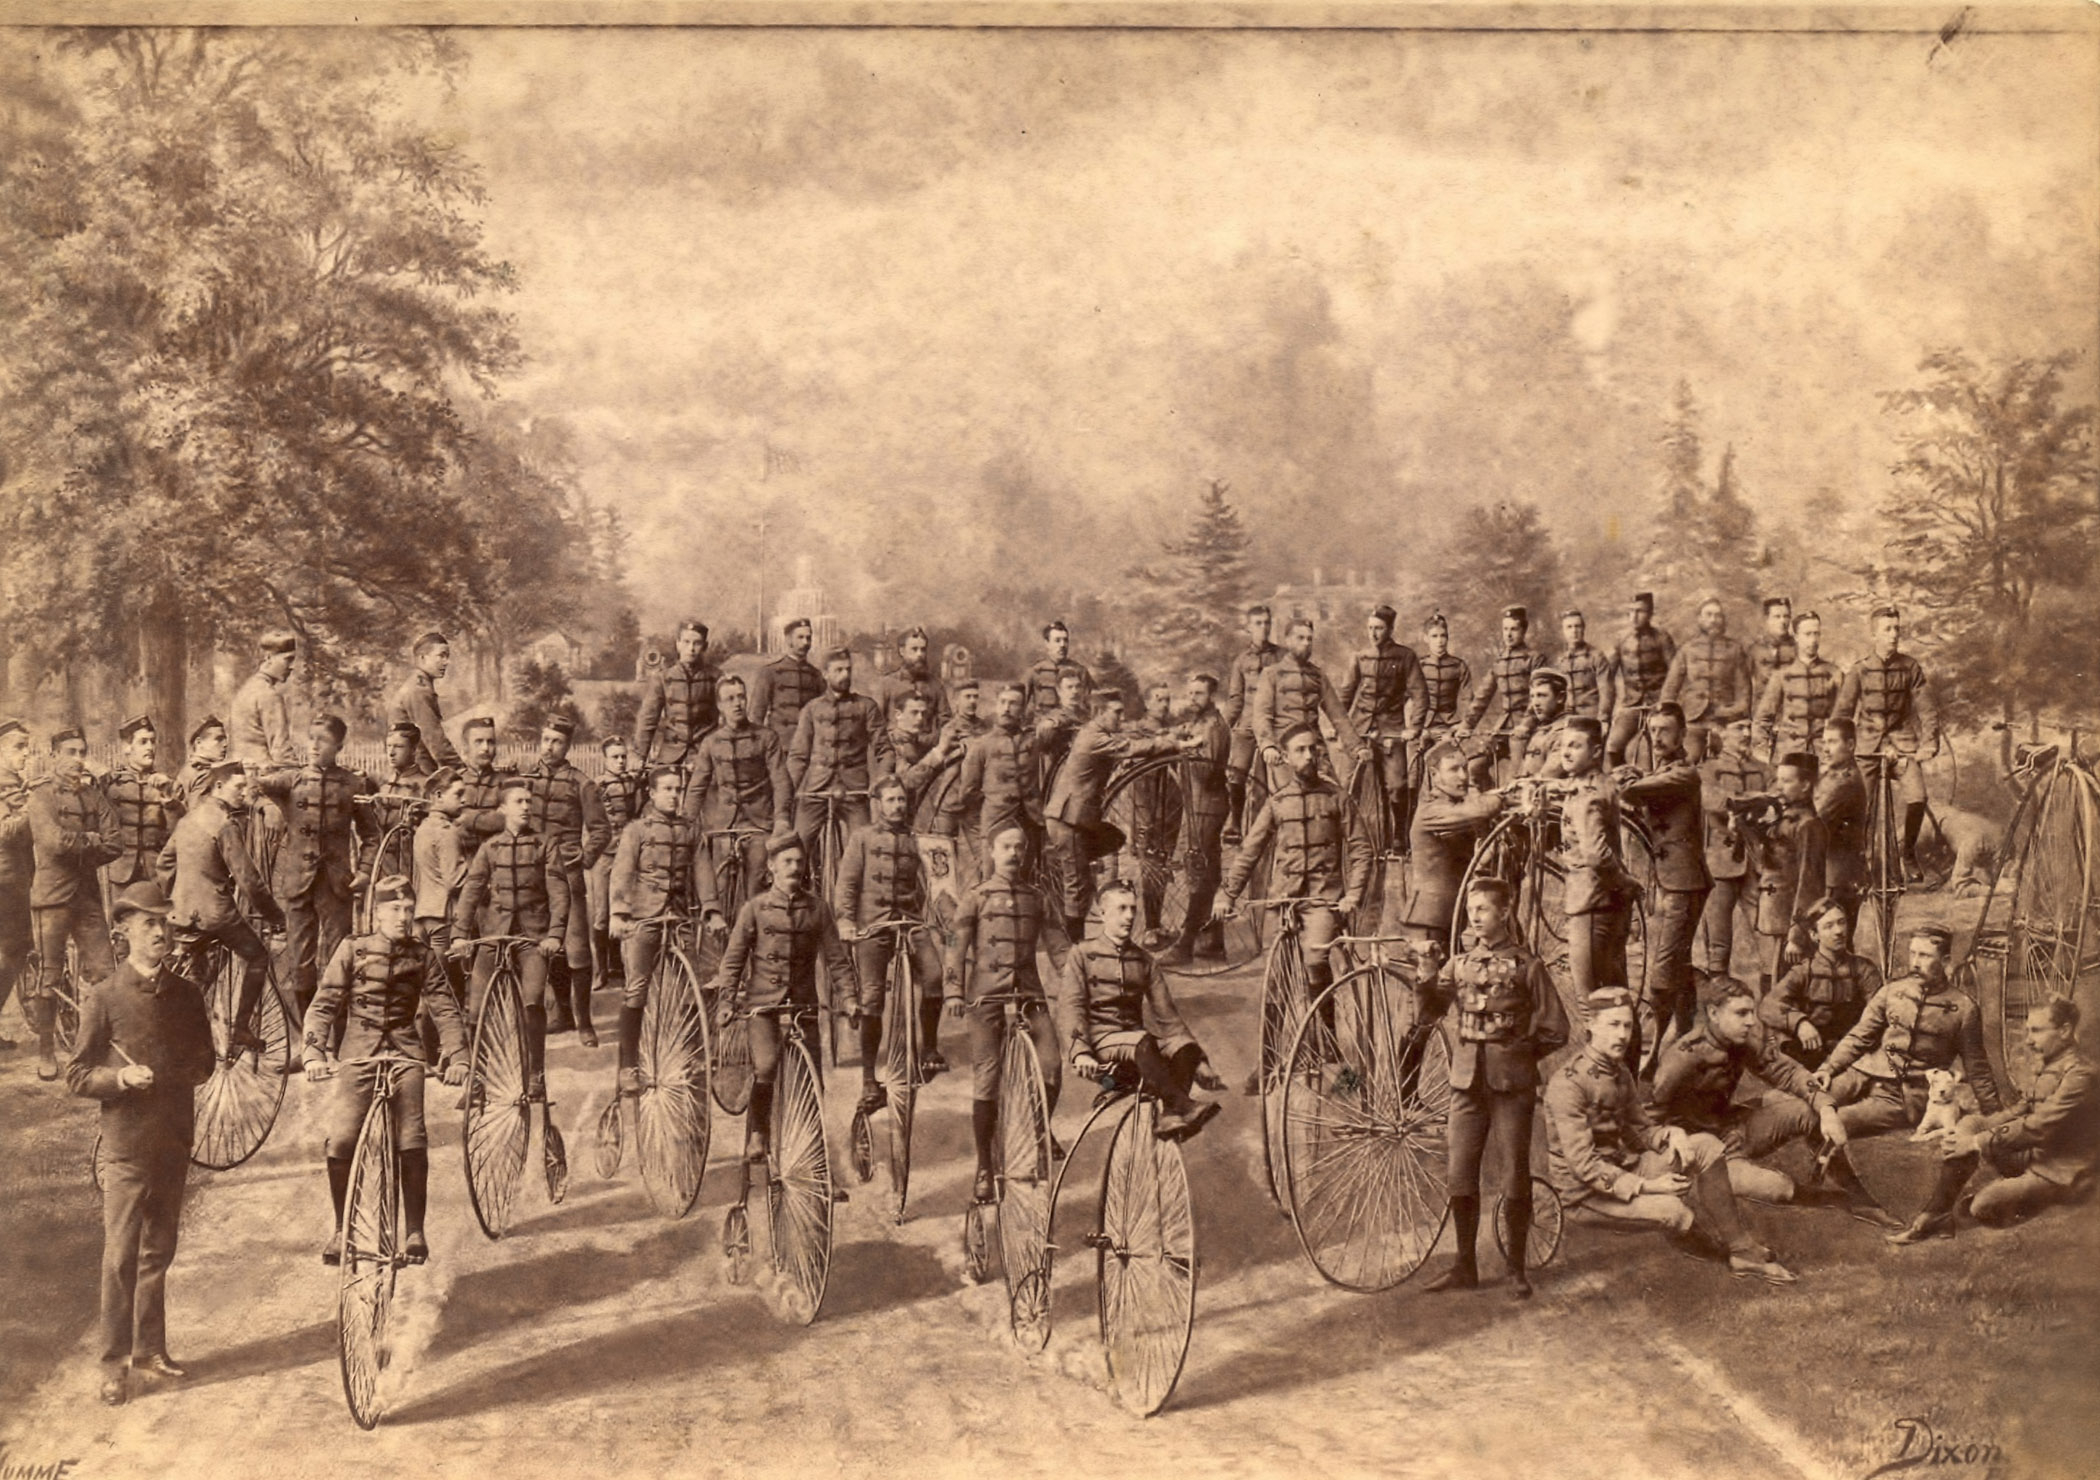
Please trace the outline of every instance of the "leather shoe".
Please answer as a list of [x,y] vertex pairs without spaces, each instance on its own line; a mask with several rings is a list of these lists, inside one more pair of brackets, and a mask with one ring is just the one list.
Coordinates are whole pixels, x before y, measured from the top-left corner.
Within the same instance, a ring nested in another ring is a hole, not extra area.
[[128,1397],[128,1386],[125,1374],[121,1370],[103,1377],[100,1387],[100,1401],[107,1406],[119,1406],[124,1404]]
[[1456,1261],[1444,1272],[1427,1282],[1424,1287],[1428,1292],[1443,1292],[1453,1290],[1470,1290],[1478,1287],[1477,1271],[1474,1267]]
[[135,1359],[132,1364],[133,1369],[147,1372],[159,1377],[175,1380],[183,1379],[188,1375],[186,1369],[163,1353],[154,1355],[141,1360]]
[[1954,1237],[1953,1219],[1947,1214],[1921,1213],[1900,1230],[1887,1235],[1887,1242],[1897,1246],[1908,1246],[1936,1238],[1950,1239]]
[[1894,1230],[1904,1230],[1903,1222],[1876,1203],[1850,1202],[1845,1209],[1852,1218],[1885,1231]]

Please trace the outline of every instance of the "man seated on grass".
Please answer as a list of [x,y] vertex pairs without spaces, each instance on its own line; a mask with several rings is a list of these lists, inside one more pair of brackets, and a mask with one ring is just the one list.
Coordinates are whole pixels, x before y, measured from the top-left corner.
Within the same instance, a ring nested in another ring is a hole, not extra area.
[[1731,1273],[1789,1285],[1795,1278],[1747,1228],[1731,1190],[1722,1141],[1712,1135],[1654,1123],[1644,1108],[1625,1056],[1634,1034],[1634,998],[1624,987],[1603,987],[1586,997],[1586,1048],[1551,1078],[1544,1095],[1551,1181],[1563,1204],[1603,1221],[1666,1230],[1674,1245],[1698,1258],[1712,1257],[1723,1246]]

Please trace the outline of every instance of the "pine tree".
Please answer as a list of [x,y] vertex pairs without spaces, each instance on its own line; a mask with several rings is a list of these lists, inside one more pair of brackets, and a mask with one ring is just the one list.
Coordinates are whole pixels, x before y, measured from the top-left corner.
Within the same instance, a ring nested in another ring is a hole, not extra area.
[[1660,473],[1655,515],[1637,573],[1637,585],[1659,595],[1664,625],[1689,622],[1698,604],[1709,594],[1719,594],[1739,627],[1759,593],[1761,564],[1756,515],[1741,493],[1733,445],[1725,446],[1713,485],[1705,483],[1699,408],[1688,381],[1679,380],[1658,442]]
[[1561,585],[1560,556],[1536,505],[1506,502],[1467,507],[1454,532],[1438,552],[1433,589],[1446,605],[1443,609],[1451,625],[1455,650],[1463,644],[1492,647],[1499,636],[1499,611],[1510,605],[1524,605],[1530,613],[1534,634],[1550,634],[1554,599]]
[[1149,668],[1222,664],[1232,652],[1249,584],[1249,537],[1236,508],[1228,501],[1229,482],[1214,478],[1202,493],[1183,535],[1162,545],[1162,561],[1133,566],[1125,572],[1137,591],[1131,606],[1140,632],[1136,646]]

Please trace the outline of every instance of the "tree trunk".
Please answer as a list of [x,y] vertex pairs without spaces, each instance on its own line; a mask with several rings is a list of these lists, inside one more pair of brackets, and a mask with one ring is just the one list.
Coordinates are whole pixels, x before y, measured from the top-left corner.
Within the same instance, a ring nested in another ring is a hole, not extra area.
[[187,737],[187,699],[190,649],[188,620],[180,602],[172,593],[162,589],[148,606],[141,642],[141,657],[149,692],[149,711],[161,738],[158,761],[159,770],[171,774],[184,758],[181,752]]

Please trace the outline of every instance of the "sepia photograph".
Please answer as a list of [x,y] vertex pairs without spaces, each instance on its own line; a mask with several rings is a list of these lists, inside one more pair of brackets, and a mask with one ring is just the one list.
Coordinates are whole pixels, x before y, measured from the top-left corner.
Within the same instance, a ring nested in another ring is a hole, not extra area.
[[1612,1480],[2080,1480],[2100,1470],[2100,7],[1123,0],[382,0],[359,11],[266,0],[20,0],[0,11],[0,1480],[1074,1476]]

